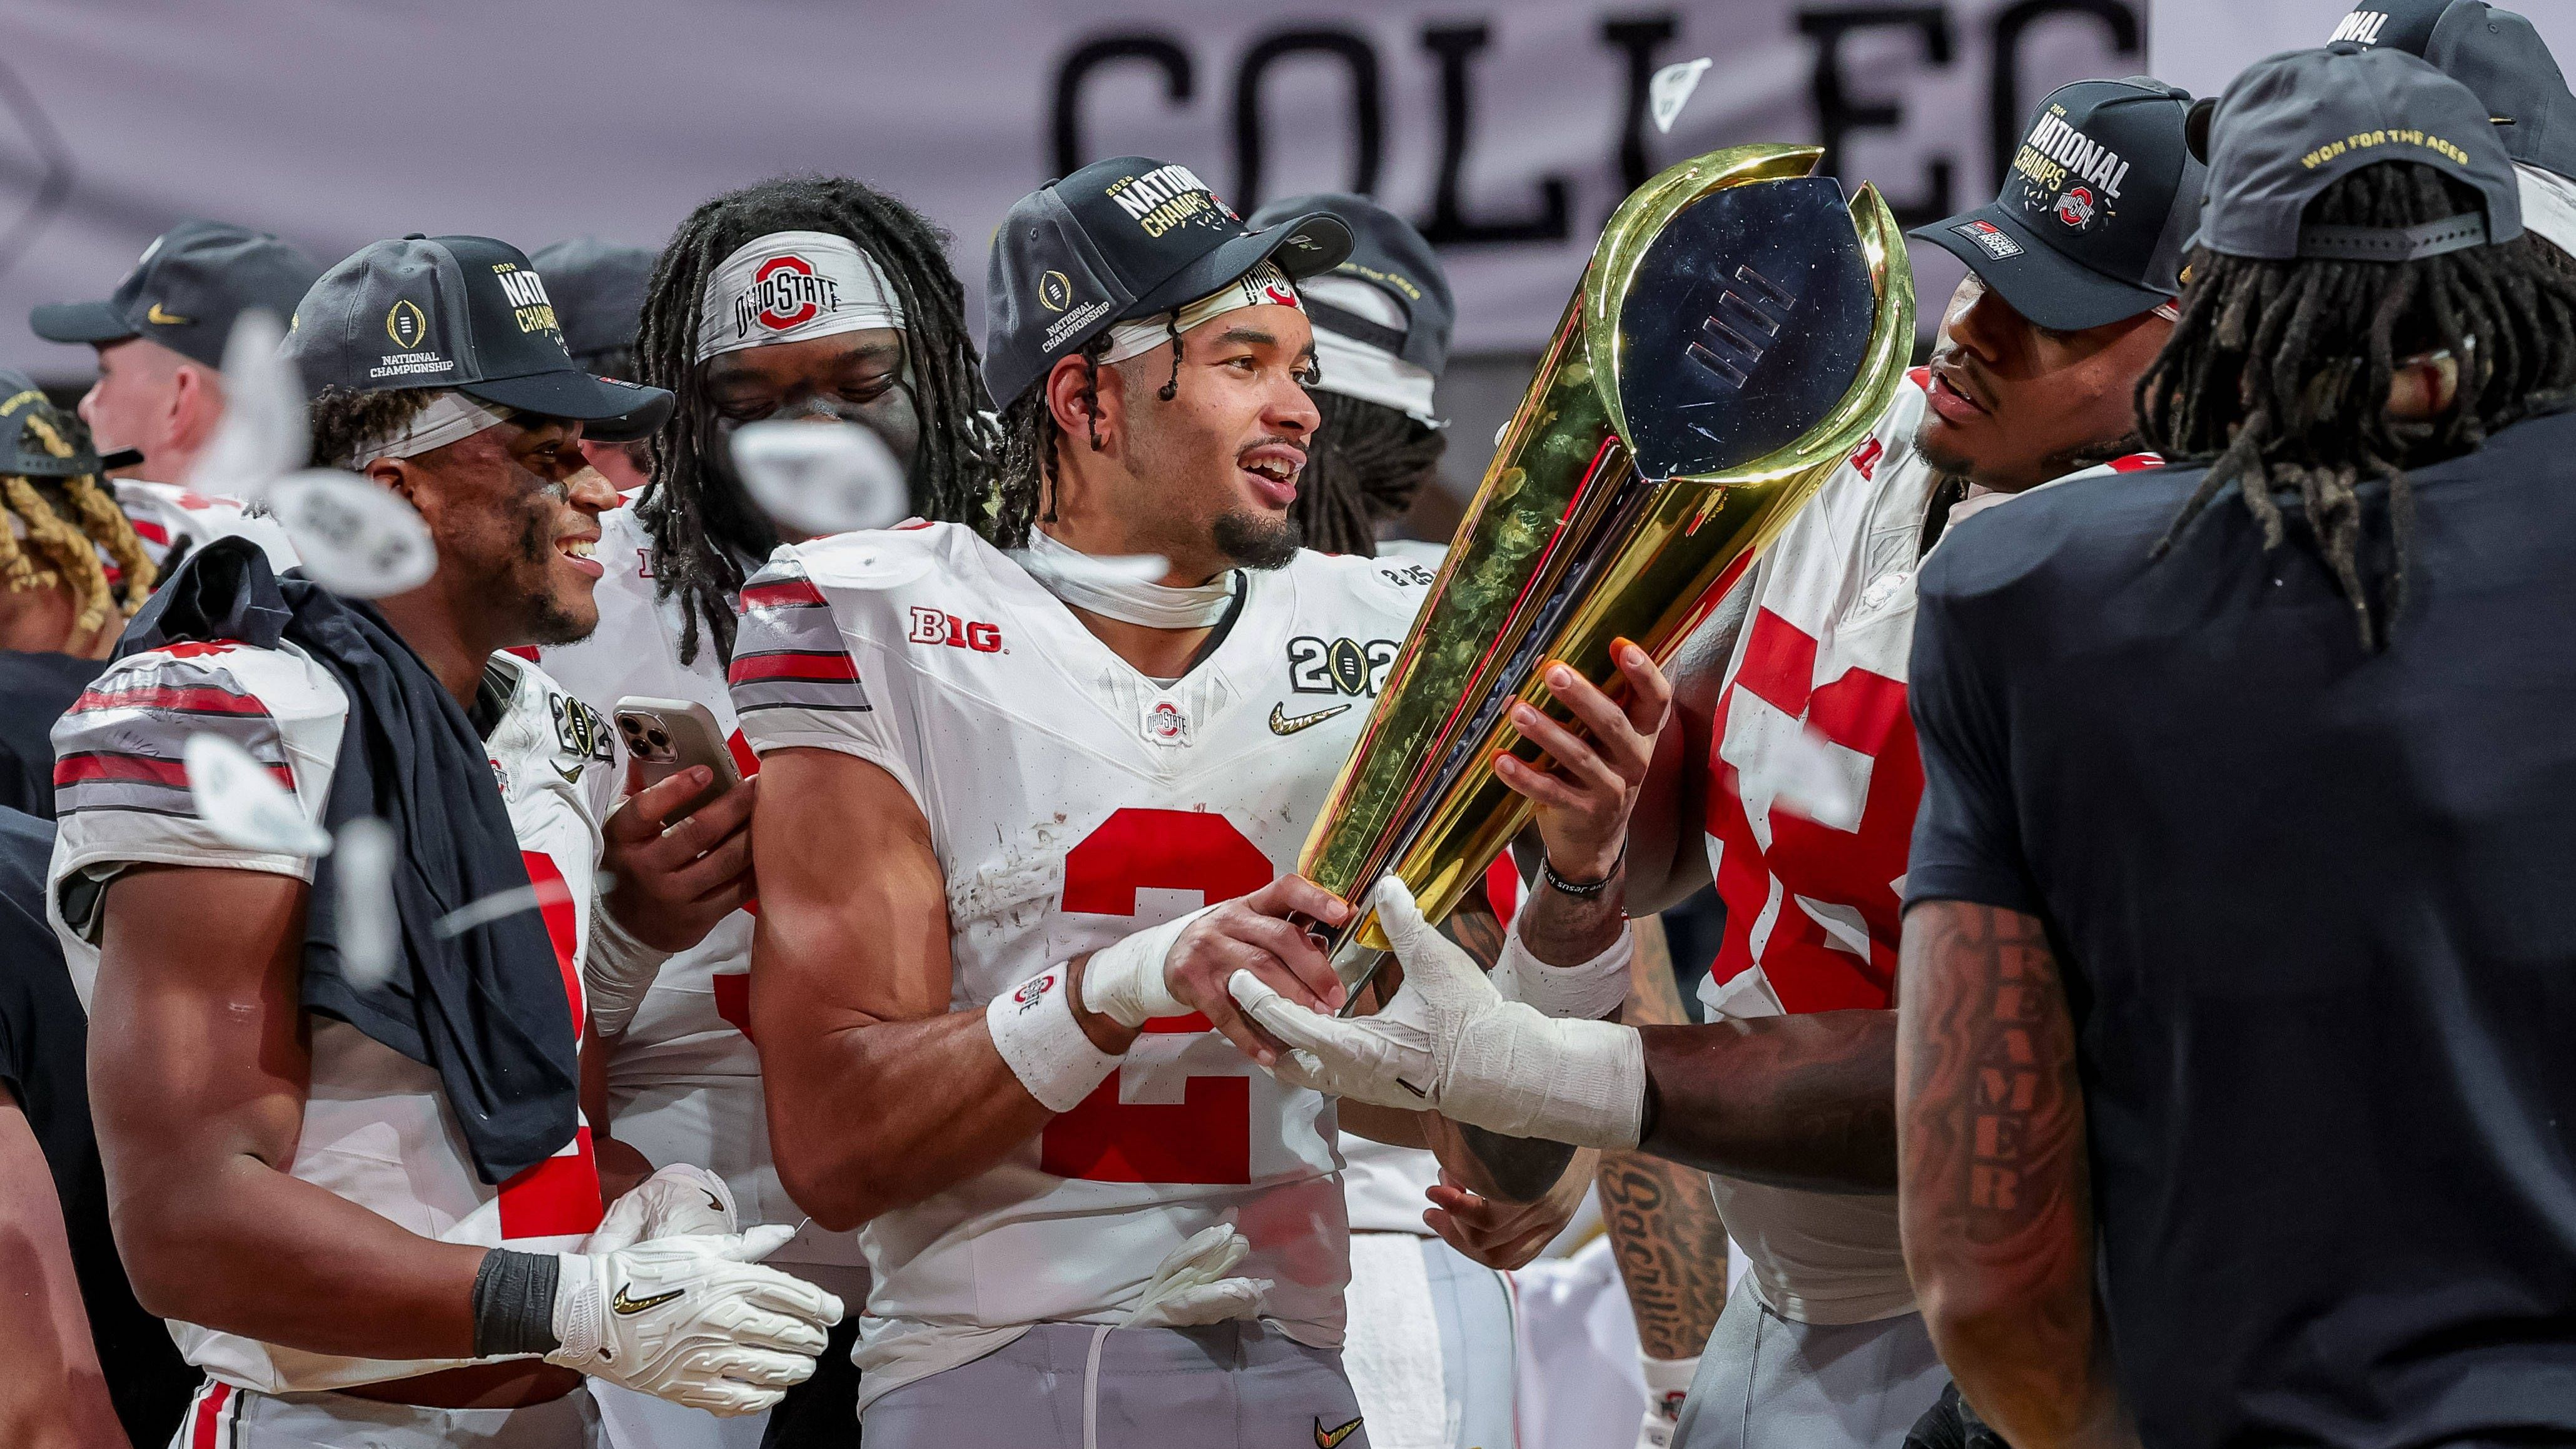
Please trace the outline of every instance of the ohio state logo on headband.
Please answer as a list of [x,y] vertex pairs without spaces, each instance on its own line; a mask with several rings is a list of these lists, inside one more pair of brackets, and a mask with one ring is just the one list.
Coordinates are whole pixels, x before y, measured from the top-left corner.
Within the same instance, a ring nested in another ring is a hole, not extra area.
[[753,324],[771,331],[779,331],[798,326],[838,307],[838,286],[830,277],[818,275],[813,265],[801,256],[791,253],[769,259],[758,268],[752,285],[734,300],[736,336],[749,336]]
[[1269,304],[1302,309],[1296,293],[1283,277],[1277,277],[1274,271],[1275,279],[1263,281],[1261,294]]

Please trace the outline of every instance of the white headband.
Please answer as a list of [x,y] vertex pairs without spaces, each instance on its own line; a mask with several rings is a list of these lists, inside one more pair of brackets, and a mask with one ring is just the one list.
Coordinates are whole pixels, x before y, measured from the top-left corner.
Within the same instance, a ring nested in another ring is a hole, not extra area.
[[[1436,379],[1430,371],[1383,348],[1336,332],[1329,322],[1318,319],[1314,332],[1321,389],[1397,410],[1428,426],[1440,426],[1432,407]],[[1354,277],[1328,275],[1310,279],[1302,290],[1319,304],[1328,304],[1401,333],[1408,319],[1396,299],[1374,284]]]
[[1110,346],[1103,360],[1114,364],[1169,344],[1171,339],[1225,313],[1258,305],[1280,305],[1303,311],[1296,290],[1287,275],[1273,263],[1265,262],[1239,278],[1174,311],[1116,324],[1109,329]]
[[411,458],[511,420],[513,409],[492,409],[455,390],[443,390],[436,393],[413,417],[404,429],[382,442],[360,447],[350,465],[354,469],[381,458]]
[[784,231],[763,236],[737,249],[714,270],[702,292],[696,360],[701,362],[720,353],[875,328],[904,329],[902,306],[891,282],[874,258],[845,236],[813,231]]

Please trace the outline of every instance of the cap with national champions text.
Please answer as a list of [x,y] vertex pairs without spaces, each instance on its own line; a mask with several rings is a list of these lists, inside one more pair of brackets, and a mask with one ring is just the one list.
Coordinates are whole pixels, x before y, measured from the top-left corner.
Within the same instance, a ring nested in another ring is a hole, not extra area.
[[2178,296],[2185,243],[2197,225],[2204,168],[2183,143],[2190,94],[2148,76],[2080,81],[2058,89],[2038,106],[1996,202],[1908,233],[1951,251],[2022,316],[2051,331],[2078,331],[2146,313]]
[[1113,324],[1175,310],[1273,261],[1293,281],[1330,269],[1348,254],[1352,240],[1345,222],[1324,212],[1308,213],[1253,231],[1188,168],[1135,156],[1095,162],[1024,197],[1013,206],[995,235],[988,266],[985,382],[995,404],[1006,407],[1054,365]]
[[[2341,41],[2325,49],[2287,52],[2251,65],[2226,87],[2210,125],[2209,200],[2197,243],[2222,254],[2257,259],[2315,258],[2391,263],[2514,239],[2523,233],[2516,172],[2482,104],[2460,83],[2408,52]],[[2431,166],[2480,193],[2484,208],[2407,228],[2305,224],[2303,211],[2325,188],[2362,167],[2392,161]]]
[[2576,100],[2554,58],[2527,17],[2480,0],[2365,0],[2340,22],[2327,42],[2347,41],[2366,47],[2399,49],[2418,56],[2467,87],[2485,105],[2508,155],[2517,162],[2537,166],[2562,176],[2576,177]]
[[586,423],[586,435],[614,443],[646,436],[670,414],[674,399],[669,391],[597,377],[572,362],[541,276],[517,248],[487,237],[416,235],[370,245],[326,271],[299,302],[284,349],[312,391],[331,385],[358,391],[418,388],[452,389],[485,403]]
[[246,309],[266,309],[283,321],[320,272],[319,266],[301,250],[269,234],[226,223],[195,220],[180,223],[156,238],[107,300],[36,306],[28,320],[35,335],[58,343],[104,345],[139,337],[157,343],[207,367],[219,367],[235,321]]

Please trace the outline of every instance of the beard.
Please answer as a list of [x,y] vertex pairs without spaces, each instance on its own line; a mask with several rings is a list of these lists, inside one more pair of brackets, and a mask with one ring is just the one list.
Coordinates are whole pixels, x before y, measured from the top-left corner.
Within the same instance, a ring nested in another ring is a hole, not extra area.
[[1288,565],[1304,543],[1302,525],[1293,517],[1272,518],[1239,508],[1218,517],[1211,530],[1211,539],[1216,548],[1237,566],[1257,570],[1274,570]]
[[599,618],[595,606],[585,618],[575,613],[554,595],[551,565],[555,551],[553,522],[544,512],[531,512],[525,519],[513,549],[506,578],[495,581],[495,597],[523,599],[524,613],[515,632],[527,645],[552,646],[579,642],[595,629]]

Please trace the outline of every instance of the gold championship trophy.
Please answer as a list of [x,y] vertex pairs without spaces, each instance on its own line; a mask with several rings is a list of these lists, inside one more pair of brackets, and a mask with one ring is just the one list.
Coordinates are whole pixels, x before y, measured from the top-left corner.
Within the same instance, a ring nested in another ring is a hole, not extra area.
[[[1303,875],[1354,903],[1389,869],[1407,882],[1430,920],[1442,920],[1530,817],[1529,803],[1497,780],[1491,761],[1503,749],[1535,762],[1540,753],[1506,722],[1514,698],[1569,721],[1537,676],[1551,659],[1624,693],[1608,652],[1624,636],[1663,664],[1758,553],[1872,429],[1896,390],[1914,339],[1915,306],[1902,233],[1883,199],[1866,184],[1846,207],[1837,182],[1811,174],[1819,149],[1759,144],[1715,151],[1662,172],[1628,198],[1610,220],[1301,856]],[[1328,938],[1333,954],[1386,947],[1366,908]]]

